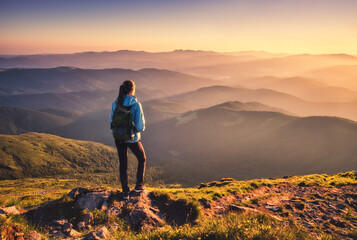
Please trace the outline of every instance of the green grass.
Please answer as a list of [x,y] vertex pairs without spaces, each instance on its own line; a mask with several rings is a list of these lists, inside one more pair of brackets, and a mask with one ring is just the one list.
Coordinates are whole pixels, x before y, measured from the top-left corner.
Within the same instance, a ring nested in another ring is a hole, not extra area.
[[[123,219],[109,217],[98,209],[92,212],[95,216],[95,223],[102,224],[113,221],[119,225],[119,229],[111,234],[116,238],[121,238],[137,240],[146,239],[236,239],[312,239],[307,231],[293,223],[279,222],[263,214],[240,214],[232,213],[226,214],[219,218],[207,218],[203,215],[199,200],[203,198],[209,201],[213,201],[233,193],[247,193],[262,186],[273,186],[284,183],[298,185],[304,182],[306,186],[318,186],[332,188],[337,186],[352,185],[357,185],[356,171],[331,175],[317,175],[293,176],[288,178],[258,179],[247,181],[237,181],[233,179],[225,179],[203,184],[194,188],[168,188],[163,185],[159,187],[149,187],[148,190],[152,192],[152,198],[165,202],[169,205],[173,203],[184,207],[188,213],[189,222],[196,224],[187,224],[177,227],[167,224],[159,227],[150,232],[137,233],[129,228]],[[70,219],[74,217],[72,210],[68,211],[74,203],[65,196],[72,188],[80,186],[98,186],[95,181],[84,177],[76,179],[46,178],[32,178],[0,181],[0,207],[16,205],[19,209],[35,209],[39,207],[46,207],[50,208],[56,206],[56,210],[53,214]],[[16,226],[22,229],[26,233],[36,227],[32,226],[27,227],[26,218],[13,216],[7,219],[0,219],[0,229]],[[347,220],[355,216],[350,209],[343,217]],[[337,239],[332,236],[323,233],[320,239]],[[109,184],[100,184],[108,189],[114,188]],[[264,197],[250,200],[260,202]],[[93,175],[91,179],[100,178],[100,176]],[[351,236],[355,236],[357,232],[350,232]],[[57,190],[47,192],[45,190]]]
[[247,193],[262,186],[268,186],[268,187],[286,183],[294,185],[298,185],[304,182],[306,186],[315,186],[331,188],[349,185],[357,185],[357,171],[351,171],[351,172],[335,174],[336,175],[317,174],[297,176],[293,176],[288,178],[260,179],[257,179],[245,181],[238,181],[230,179],[229,181],[222,179],[222,181],[215,181],[207,183],[203,183],[197,188],[174,188],[150,189],[162,193],[168,193],[173,199],[185,198],[193,200],[198,200],[202,198],[209,200],[216,200],[224,196],[234,193],[242,194]]
[[[31,178],[42,178],[47,176],[52,178],[56,178],[80,179],[97,184],[103,183],[105,184],[118,183],[119,167],[119,162],[116,149],[99,143],[62,138],[54,135],[38,133],[28,133],[19,135],[0,135],[0,175],[0,180],[7,180]],[[146,172],[146,180],[150,183],[157,183],[161,181],[162,170],[158,167],[147,167]],[[133,183],[136,170],[137,160],[132,154],[129,154],[129,161],[128,172],[130,177],[129,182]],[[36,183],[39,188],[43,187]],[[48,184],[43,183],[45,188]]]
[[277,222],[265,215],[259,214],[240,214],[230,213],[218,218],[207,218],[196,225],[185,225],[177,228],[167,225],[150,232],[146,232],[138,234],[121,230],[117,231],[113,234],[115,239],[123,239],[142,240],[146,239],[157,240],[163,240],[196,239],[205,240],[248,239],[260,240],[281,239],[314,239],[309,236],[307,231],[296,226],[286,226],[282,223]]

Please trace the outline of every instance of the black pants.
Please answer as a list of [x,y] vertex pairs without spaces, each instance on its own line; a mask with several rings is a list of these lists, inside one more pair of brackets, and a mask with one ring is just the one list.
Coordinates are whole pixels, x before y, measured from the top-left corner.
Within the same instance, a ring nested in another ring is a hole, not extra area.
[[128,148],[131,150],[136,157],[138,161],[137,176],[137,180],[136,185],[139,186],[143,184],[144,184],[144,175],[145,171],[146,157],[144,149],[140,141],[133,143],[128,143],[116,140],[115,141],[115,142],[118,152],[120,167],[119,166],[120,174],[120,178],[123,192],[129,192],[130,190],[128,186],[128,177],[127,173],[128,159]]

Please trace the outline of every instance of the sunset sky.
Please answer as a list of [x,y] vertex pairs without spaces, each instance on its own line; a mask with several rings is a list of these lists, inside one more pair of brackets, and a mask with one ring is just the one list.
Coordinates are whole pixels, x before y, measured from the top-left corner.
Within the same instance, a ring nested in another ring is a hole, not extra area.
[[0,54],[64,53],[87,51],[113,51],[121,49],[156,51],[170,51],[176,49],[210,50],[223,52],[228,51],[263,50],[273,52],[304,53],[342,53],[357,54],[357,0],[217,0],[180,0],[176,1],[164,0],[34,0],[0,0]]

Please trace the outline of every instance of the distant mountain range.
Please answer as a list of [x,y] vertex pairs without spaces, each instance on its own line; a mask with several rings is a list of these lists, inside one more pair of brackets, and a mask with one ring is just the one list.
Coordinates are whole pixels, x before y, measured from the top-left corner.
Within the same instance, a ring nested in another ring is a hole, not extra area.
[[4,95],[0,96],[0,105],[5,106],[14,107],[18,107],[36,110],[36,109],[51,108],[72,111],[88,112],[110,106],[113,100],[117,97],[118,93],[116,90],[109,91],[97,90],[95,91],[84,91],[64,93],[51,93],[31,94],[9,95]]
[[215,83],[215,81],[181,73],[167,70],[155,69],[143,69],[135,71],[128,69],[103,69],[99,70],[89,69],[82,69],[70,67],[57,67],[59,68],[41,69],[24,69],[18,68],[12,69],[8,69],[0,71],[0,93],[4,95],[7,94],[26,94],[49,93],[60,93],[84,91],[96,91],[100,90],[104,91],[115,90],[118,92],[119,87],[124,80],[133,79],[140,91],[155,91],[154,95],[162,97],[180,93],[211,85]]
[[216,76],[217,77],[224,78],[230,81],[235,81],[240,78],[262,77],[267,76],[284,77],[299,76],[304,73],[312,71],[316,69],[335,66],[338,65],[357,65],[357,57],[349,55],[343,54],[309,55],[311,54],[300,54],[298,55],[293,55],[273,57],[246,61],[239,61],[222,64],[215,64],[203,66],[187,68],[185,72],[193,74],[197,74],[211,78]]
[[148,68],[181,69],[194,66],[204,66],[214,64],[222,64],[234,62],[251,60],[275,56],[274,54],[250,51],[251,52],[220,53],[209,51],[177,50],[172,52],[150,52],[140,51],[121,50],[113,52],[87,52],[68,54],[54,54],[32,55],[8,56],[0,56],[0,68],[13,68],[17,67],[24,68],[50,68],[64,66],[70,66],[80,68],[90,68],[94,69],[115,68],[137,69]]
[[310,77],[323,80],[325,83],[334,84],[338,86],[347,88],[352,89],[357,92],[357,85],[356,81],[357,77],[357,63],[354,64],[344,65],[341,64],[339,65],[330,66],[312,70],[303,74],[303,76]]
[[289,94],[268,89],[249,89],[240,87],[216,86],[209,86],[211,87],[206,87],[190,92],[170,97],[168,99],[187,104],[195,108],[204,108],[228,101],[240,101],[245,102],[256,101],[271,106],[283,109],[294,114],[305,116],[323,115],[324,116],[335,116],[347,118],[357,121],[357,101],[345,102],[314,102],[301,99]]
[[267,77],[255,78],[241,79],[239,82],[239,86],[256,89],[257,88],[264,88],[278,91],[286,93],[300,98],[308,101],[327,102],[342,102],[357,101],[357,92],[347,88],[330,85],[321,81],[314,79],[310,78],[298,77],[280,78],[271,76],[265,76]]
[[346,119],[331,117],[307,117],[301,118],[267,110],[263,111],[261,105],[251,107],[240,103],[230,102],[213,107],[192,111],[171,119],[149,126],[142,140],[148,151],[148,159],[156,165],[161,166],[165,169],[165,175],[168,182],[177,182],[196,185],[199,181],[216,179],[222,177],[232,177],[240,179],[248,179],[256,177],[272,177],[282,175],[293,175],[305,173],[330,173],[357,169],[357,123]]

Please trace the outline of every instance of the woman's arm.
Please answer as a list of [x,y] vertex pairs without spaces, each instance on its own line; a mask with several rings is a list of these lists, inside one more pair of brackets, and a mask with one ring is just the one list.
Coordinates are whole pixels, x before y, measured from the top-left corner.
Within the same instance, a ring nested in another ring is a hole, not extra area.
[[135,127],[137,131],[141,132],[145,130],[145,119],[141,104],[138,102],[133,105],[131,111],[132,109],[133,117],[133,121],[135,125]]

